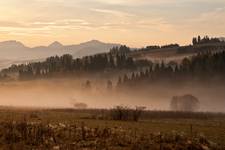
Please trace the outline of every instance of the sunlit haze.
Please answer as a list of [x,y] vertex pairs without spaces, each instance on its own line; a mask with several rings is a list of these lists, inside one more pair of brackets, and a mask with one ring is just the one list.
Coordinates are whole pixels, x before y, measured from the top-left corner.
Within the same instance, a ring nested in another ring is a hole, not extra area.
[[225,150],[225,31],[225,0],[0,0],[0,150],[52,149],[57,150],[82,150],[86,149],[91,150],[103,149],[126,150]]

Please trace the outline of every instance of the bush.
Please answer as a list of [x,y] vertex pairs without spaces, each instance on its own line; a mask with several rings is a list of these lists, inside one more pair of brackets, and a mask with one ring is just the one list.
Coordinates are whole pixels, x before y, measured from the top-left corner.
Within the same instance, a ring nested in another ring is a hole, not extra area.
[[136,106],[136,107],[133,111],[132,109],[133,113],[133,120],[137,122],[140,118],[143,112],[146,108],[147,107],[140,106]]
[[136,106],[135,109],[132,109],[126,106],[116,106],[116,107],[112,109],[110,115],[111,115],[111,119],[114,120],[119,120],[128,121],[126,120],[138,121],[140,118],[145,108],[145,107],[140,106]]
[[75,109],[87,109],[88,105],[86,103],[78,102],[73,105]]

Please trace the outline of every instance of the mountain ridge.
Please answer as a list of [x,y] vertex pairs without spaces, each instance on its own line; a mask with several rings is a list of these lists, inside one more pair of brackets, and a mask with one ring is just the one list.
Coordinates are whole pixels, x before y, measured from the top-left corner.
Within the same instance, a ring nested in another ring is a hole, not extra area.
[[116,43],[104,42],[99,40],[93,39],[94,40],[90,40],[83,42],[75,44],[64,44],[59,41],[54,41],[49,44],[50,45],[45,45],[29,46],[25,45],[23,42],[15,40],[10,40],[0,41],[0,47],[3,44],[13,44],[17,45],[16,44],[20,45],[24,47],[30,48],[45,47],[51,47],[53,45],[69,46],[79,45],[94,44],[109,44],[118,45],[122,45],[118,43]]
[[50,48],[59,48],[64,46],[64,45],[57,41],[55,41],[49,45],[47,46]]
[[75,58],[91,55],[99,53],[109,52],[111,48],[116,46],[120,46],[122,44],[109,43],[105,43],[101,41],[96,40],[92,40],[85,42],[77,44],[75,44],[65,45],[57,41],[55,41],[46,46],[41,45],[39,46],[31,47],[27,46],[21,42],[20,41],[12,40],[7,40],[9,41],[4,41],[0,42],[0,69],[10,66],[13,62],[21,63],[25,61],[29,62],[33,60],[43,60],[48,57],[58,55],[60,56],[64,54],[70,54]]
[[46,58],[53,55],[57,55],[70,54],[74,56],[75,57],[82,57],[88,55],[92,55],[96,53],[108,52],[111,48],[116,46],[120,46],[121,44],[110,43],[106,43],[96,40],[92,40],[85,42],[77,44],[75,44],[65,45],[57,41],[55,41],[50,44],[46,46],[40,45],[41,46],[30,47],[25,45],[21,42],[14,40],[7,40],[9,41],[4,41],[0,42],[0,54],[1,58],[0,59],[33,59]]

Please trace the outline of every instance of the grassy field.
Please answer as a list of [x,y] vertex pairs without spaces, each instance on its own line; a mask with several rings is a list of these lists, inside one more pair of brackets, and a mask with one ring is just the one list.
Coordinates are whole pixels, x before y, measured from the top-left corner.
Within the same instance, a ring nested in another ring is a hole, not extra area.
[[188,116],[182,113],[178,116],[168,112],[147,112],[138,122],[130,121],[116,121],[108,119],[97,119],[96,115],[103,113],[101,110],[59,110],[19,109],[4,108],[0,110],[0,149],[18,149],[18,145],[23,149],[167,149],[197,149],[201,150],[212,149],[225,149],[225,116],[222,114],[195,114]]

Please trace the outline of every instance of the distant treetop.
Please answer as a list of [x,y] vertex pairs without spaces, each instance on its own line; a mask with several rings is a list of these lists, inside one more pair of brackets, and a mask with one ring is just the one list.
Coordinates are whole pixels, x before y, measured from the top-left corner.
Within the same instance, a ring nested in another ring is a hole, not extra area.
[[218,38],[209,38],[206,34],[206,37],[205,35],[202,39],[201,36],[195,37],[192,39],[192,44],[194,45],[201,44],[216,43],[223,42]]

